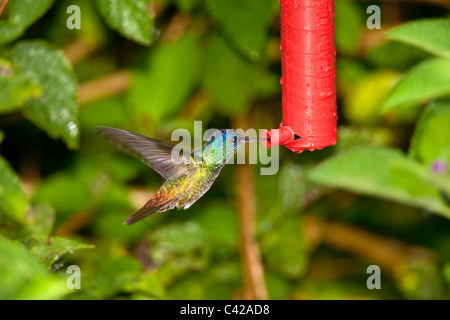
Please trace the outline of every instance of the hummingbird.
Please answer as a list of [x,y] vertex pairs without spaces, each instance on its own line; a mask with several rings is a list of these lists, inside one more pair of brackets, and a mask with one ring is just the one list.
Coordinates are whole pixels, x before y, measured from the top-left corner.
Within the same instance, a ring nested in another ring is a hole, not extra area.
[[130,225],[143,219],[156,212],[162,212],[177,208],[187,209],[208,191],[224,166],[245,142],[264,140],[266,139],[244,137],[229,129],[216,130],[208,139],[202,147],[196,149],[184,156],[182,149],[164,142],[131,132],[111,127],[98,127],[93,130],[114,144],[124,151],[134,156],[150,167],[166,180],[163,184],[146,204],[127,219],[123,224]]

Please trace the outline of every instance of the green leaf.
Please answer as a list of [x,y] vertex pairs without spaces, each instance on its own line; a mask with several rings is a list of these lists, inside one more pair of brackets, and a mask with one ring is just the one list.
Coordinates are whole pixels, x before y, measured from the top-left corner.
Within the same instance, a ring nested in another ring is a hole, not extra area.
[[[392,172],[398,168],[410,166],[411,161],[399,150],[387,148],[369,147],[356,147],[344,153],[339,154],[331,158],[310,171],[309,177],[313,182],[332,187],[345,189],[354,192],[386,199],[399,202],[404,204],[432,210],[445,216],[450,218],[450,208],[445,205],[438,195],[437,190],[423,185],[420,186],[414,190],[410,189],[416,187],[417,177],[413,175],[409,177],[402,177],[403,181],[398,180],[398,174],[394,176]],[[411,184],[411,188],[406,185]]]
[[0,290],[0,299],[5,299],[10,300],[14,299],[18,300],[23,299],[61,299],[68,291],[66,284],[66,280],[58,278],[49,273],[43,266],[33,259],[21,244],[10,240],[0,236],[0,282],[2,285],[2,290]]
[[410,300],[437,300],[447,296],[443,294],[444,288],[442,277],[436,264],[427,260],[410,263],[404,266],[399,273],[397,284],[399,289],[401,290],[405,299]]
[[263,48],[267,39],[267,30],[270,20],[273,15],[273,0],[229,0],[225,1],[221,0],[208,0],[207,3],[212,15],[213,15],[225,33],[233,42],[238,48],[242,52],[252,60],[258,60],[262,54]]
[[337,76],[337,83],[340,87],[343,95],[347,95],[352,93],[353,86],[363,77],[369,73],[366,66],[360,62],[354,59],[346,58],[337,58],[336,63],[336,67],[338,71]]
[[339,144],[335,146],[337,151],[344,151],[358,145],[365,145],[386,146],[391,144],[392,136],[390,129],[379,127],[357,126],[347,126],[341,125],[338,129],[338,138]]
[[[136,159],[124,153],[119,153],[117,156],[113,157],[109,154],[104,154],[99,153],[95,154],[85,154],[81,155],[83,161],[80,161],[80,165],[88,165],[93,168],[97,168],[101,170],[102,173],[106,173],[112,180],[121,182],[124,181],[129,181],[137,178],[140,174],[140,168],[147,170],[148,167],[144,166],[136,165]],[[87,180],[89,181],[89,177]]]
[[45,204],[41,204],[33,207],[27,214],[27,218],[28,226],[27,226],[33,236],[43,237],[47,236],[51,233],[55,219],[55,213],[53,209],[49,205]]
[[147,1],[141,0],[95,0],[100,13],[105,18],[107,23],[125,37],[144,45],[148,45],[152,43],[152,32],[153,22],[149,15],[146,5]]
[[142,266],[137,259],[125,256],[126,257],[118,257],[103,259],[98,267],[99,271],[95,281],[95,289],[100,291],[101,296],[109,298],[113,296],[125,293],[136,294],[146,299],[151,298],[163,298],[165,293],[156,273],[148,272],[143,272]]
[[37,188],[33,197],[33,203],[47,203],[52,206],[60,216],[67,216],[78,211],[88,210],[90,206],[96,198],[97,193],[101,194],[104,189],[109,183],[109,179],[101,175],[97,168],[93,168],[88,165],[78,165],[72,170],[60,171],[46,178]]
[[134,282],[138,281],[139,275],[142,271],[142,267],[137,260],[130,257],[117,257],[111,258],[107,257],[98,267],[99,271],[97,282],[97,290],[100,290],[102,295],[107,297],[112,295],[119,291],[130,282]]
[[295,164],[290,162],[286,162],[281,168],[279,175],[278,187],[281,200],[281,206],[279,210],[279,213],[290,211],[296,211],[300,209],[302,205],[302,200],[306,194],[307,188],[305,181],[305,177],[306,173],[302,165]]
[[221,246],[231,246],[237,249],[238,245],[238,240],[239,236],[237,216],[236,212],[233,208],[223,204],[223,203],[218,202],[216,203],[212,203],[200,212],[193,215],[191,219],[197,222],[203,231],[207,234],[211,241]]
[[400,42],[394,41],[383,41],[378,45],[371,49],[367,56],[367,61],[375,67],[392,69],[401,71],[405,71],[421,61],[422,60],[430,56],[427,52]]
[[190,299],[219,300],[229,299],[234,296],[236,289],[241,287],[242,281],[241,269],[238,261],[234,260],[223,261],[223,260],[217,263],[206,270],[202,272],[191,273],[179,280],[173,283],[168,289],[167,295],[169,299],[180,300]]
[[413,161],[399,161],[393,163],[391,170],[395,182],[400,185],[413,196],[421,196],[419,195],[429,194],[437,198],[441,198],[440,191],[450,194],[450,179],[449,179],[443,175],[438,175],[434,173],[430,167],[422,165]]
[[12,41],[21,35],[22,35],[25,30],[38,19],[50,8],[54,1],[55,0],[10,0],[7,9],[6,18],[0,20],[0,44]]
[[79,117],[81,126],[91,131],[100,124],[104,126],[121,127],[124,123],[128,116],[125,110],[123,102],[120,96],[118,97],[110,97],[94,101],[84,104],[80,111]]
[[388,37],[417,47],[429,52],[443,57],[450,58],[450,19],[424,19],[422,20],[414,21],[407,23],[395,28],[387,33]]
[[181,108],[186,102],[196,85],[199,74],[200,56],[200,51],[198,40],[190,36],[186,36],[173,43],[160,43],[152,52],[149,60],[149,64],[145,70],[137,71],[133,74],[132,84],[127,97],[127,101],[137,117],[146,117],[156,121],[161,121],[165,116],[173,114]]
[[432,102],[423,112],[417,124],[416,129],[412,138],[409,151],[409,155],[415,159],[422,162],[428,166],[434,161],[445,156],[444,151],[450,147],[450,100],[448,99]]
[[78,105],[76,100],[77,88],[77,83],[70,64],[61,51],[42,41],[24,41],[19,43],[8,51],[7,54],[13,65],[20,69],[26,76],[42,86],[42,93],[39,97],[27,100],[25,104],[25,114],[27,118],[54,138],[62,138],[70,149],[78,147],[78,124],[77,126]]
[[336,1],[335,6],[335,38],[337,50],[342,53],[352,55],[357,53],[361,31],[364,26],[364,17],[362,12],[356,3],[349,1]]
[[156,245],[154,249],[155,251],[155,255],[159,255],[156,249],[159,249],[162,256],[159,256],[155,262],[162,263],[164,262],[163,255],[168,255],[177,254],[200,248],[206,243],[207,238],[204,232],[197,223],[191,222],[186,222],[181,224],[176,224],[166,225],[153,232],[150,236],[150,240]]
[[[203,84],[213,101],[213,107],[223,114],[230,115],[235,115],[236,113],[245,112],[249,107],[251,101],[256,95],[256,83],[269,75],[262,70],[260,65],[251,62],[241,56],[220,36],[215,35],[210,38],[207,51],[207,57],[205,63],[206,72],[203,80]],[[279,86],[278,80],[277,85]]]
[[348,95],[344,101],[343,108],[343,113],[350,123],[363,124],[373,124],[378,122],[381,119],[380,110],[389,92],[399,78],[399,73],[389,70],[376,70],[360,78],[359,81],[352,86],[351,94]]
[[[107,35],[110,30],[108,26],[104,22],[103,18],[99,13],[95,1],[89,0],[58,0],[52,8],[51,25],[46,31],[46,39],[54,44],[54,45],[63,47],[76,40],[86,44],[94,51],[104,45],[107,39]],[[67,13],[68,8],[72,5],[75,5],[79,7],[81,12],[80,29],[69,29],[66,27],[68,19],[75,13]],[[92,67],[92,60],[89,60],[90,66]],[[95,70],[99,71],[96,66]]]
[[[288,277],[300,277],[306,269],[308,264],[307,252],[305,244],[300,232],[300,224],[299,219],[294,218],[294,219],[285,220],[275,229],[265,234],[261,244],[261,249],[270,269],[281,272]],[[282,233],[282,237],[278,236]]]
[[26,245],[30,253],[37,258],[37,260],[46,265],[47,268],[49,268],[62,256],[68,253],[73,253],[74,250],[84,249],[89,248],[93,248],[93,246],[82,243],[69,239],[58,237],[37,236],[27,240]]
[[26,196],[21,186],[20,182],[18,178],[8,163],[4,158],[0,157],[0,212],[8,216],[14,220],[21,223],[25,223],[25,216],[26,210],[28,203]]
[[447,283],[450,284],[450,262],[446,262],[448,263],[445,263],[442,269],[442,272]]
[[0,86],[2,89],[0,92],[0,113],[10,112],[22,107],[26,100],[33,97],[38,97],[41,93],[41,88],[28,77],[15,68],[13,66],[9,61],[0,58]]
[[203,0],[175,0],[175,2],[181,11],[190,11],[196,6],[200,4]]
[[424,179],[429,172],[426,172],[424,167],[415,162],[411,161],[405,161],[405,159],[393,161],[390,168],[391,175],[394,182],[404,190],[414,197],[428,197],[430,196],[436,198],[440,197],[439,193],[437,189],[430,186]]
[[289,299],[289,294],[291,290],[292,282],[287,278],[275,273],[270,272],[265,270],[265,280],[269,296],[269,299],[274,300],[285,300]]
[[189,222],[165,225],[164,226],[152,231],[149,237],[150,246],[151,250],[149,251],[151,260],[158,266],[158,274],[161,282],[166,283],[172,281],[175,277],[179,277],[193,270],[201,270],[206,266],[209,259],[209,244],[207,235],[196,222]]
[[450,94],[450,60],[441,58],[436,58],[421,63],[407,72],[392,90],[384,105],[384,110],[389,110],[405,106],[417,105],[442,96]]

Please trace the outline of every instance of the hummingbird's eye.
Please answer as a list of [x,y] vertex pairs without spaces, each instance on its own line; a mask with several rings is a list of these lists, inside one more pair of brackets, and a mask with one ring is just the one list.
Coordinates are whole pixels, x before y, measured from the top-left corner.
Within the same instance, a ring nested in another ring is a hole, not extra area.
[[232,140],[234,142],[232,143],[237,143],[238,138],[236,137],[238,136],[234,136]]
[[213,142],[215,140],[215,136],[211,136],[210,138],[210,142]]

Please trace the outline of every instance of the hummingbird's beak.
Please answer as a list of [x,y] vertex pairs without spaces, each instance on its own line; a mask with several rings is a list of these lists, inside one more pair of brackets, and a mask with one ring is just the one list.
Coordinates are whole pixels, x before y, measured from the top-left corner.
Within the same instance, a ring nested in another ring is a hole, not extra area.
[[244,141],[246,142],[259,141],[268,141],[268,139],[262,138],[256,138],[244,137]]

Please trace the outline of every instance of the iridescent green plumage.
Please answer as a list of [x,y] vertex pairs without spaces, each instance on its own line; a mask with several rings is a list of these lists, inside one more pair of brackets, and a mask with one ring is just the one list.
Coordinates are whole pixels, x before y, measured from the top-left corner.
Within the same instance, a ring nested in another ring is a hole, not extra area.
[[223,167],[239,148],[242,144],[252,140],[236,134],[231,130],[221,130],[212,135],[203,147],[196,149],[188,156],[180,155],[183,150],[160,141],[130,132],[118,129],[106,127],[99,127],[94,130],[120,147],[123,150],[139,158],[166,179],[164,183],[152,198],[140,209],[128,218],[124,223],[129,225],[141,220],[155,212],[162,212],[176,208],[188,208],[208,191]]

